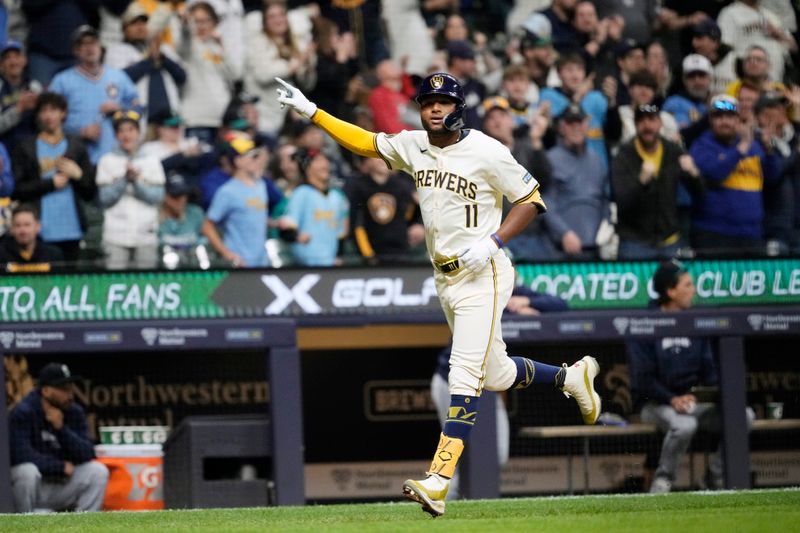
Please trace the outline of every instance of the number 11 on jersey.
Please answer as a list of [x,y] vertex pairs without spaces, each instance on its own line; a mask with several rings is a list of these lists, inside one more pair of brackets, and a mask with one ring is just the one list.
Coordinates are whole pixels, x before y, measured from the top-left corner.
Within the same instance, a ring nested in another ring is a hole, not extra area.
[[478,225],[477,216],[478,218],[478,206],[479,205],[475,204],[464,205],[466,213],[466,228],[477,227]]

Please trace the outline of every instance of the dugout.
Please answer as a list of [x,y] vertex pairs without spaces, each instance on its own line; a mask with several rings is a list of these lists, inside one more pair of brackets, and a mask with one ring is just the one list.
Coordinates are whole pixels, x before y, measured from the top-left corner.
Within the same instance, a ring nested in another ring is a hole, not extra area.
[[[719,360],[729,488],[795,485],[800,477],[797,467],[800,408],[800,366],[793,347],[800,335],[800,307],[789,306],[748,308],[698,308],[669,316],[656,311],[578,311],[533,317],[516,317],[503,319],[504,336],[510,353],[531,356],[552,364],[573,360],[587,353],[597,356],[603,369],[596,382],[606,410],[631,418],[624,341],[630,338],[697,336],[712,337]],[[390,487],[426,467],[431,444],[425,435],[436,436],[439,426],[431,406],[420,400],[426,396],[438,351],[449,342],[447,329],[437,314],[424,317],[349,317],[300,319],[299,337],[307,342],[303,350],[307,443],[307,497],[312,501],[381,499],[395,496]],[[574,488],[583,490],[582,441],[571,436],[533,440],[521,430],[531,427],[571,427],[583,424],[574,403],[546,388],[510,391],[507,401],[511,422],[511,459],[496,484],[487,481],[499,478],[487,469],[480,474],[485,497],[503,495],[557,494],[570,491],[567,455],[573,455]],[[644,433],[602,436],[591,442],[591,492],[635,491],[631,462],[640,462],[649,448],[660,446],[660,437],[651,429]],[[338,404],[343,415],[335,420],[313,414],[325,404],[312,393],[334,376],[339,384]],[[478,430],[486,431],[485,440],[471,442],[468,451],[484,459],[497,456],[492,424],[482,402]],[[331,449],[324,437],[343,425],[352,435],[371,435],[370,441],[356,438],[353,446]],[[771,400],[784,402],[784,421],[763,420],[763,404]],[[760,420],[748,438],[744,424],[744,405],[754,406]],[[379,470],[389,490],[357,486],[358,479],[368,480]],[[698,443],[696,473],[702,474],[702,461],[712,443]]]
[[[239,358],[249,357],[252,363],[243,370],[250,374],[253,368],[262,368],[263,374],[249,377],[258,383],[269,382],[268,401],[261,402],[262,414],[270,421],[254,427],[251,423],[246,431],[264,431],[263,442],[267,442],[269,483],[256,484],[265,490],[262,501],[280,505],[304,504],[303,447],[303,425],[299,357],[294,320],[274,319],[206,320],[161,320],[130,322],[92,322],[4,324],[0,326],[0,340],[7,352],[29,357],[40,365],[49,360],[66,361],[80,374],[81,365],[101,361],[120,376],[140,365],[146,365],[151,361],[172,360],[177,376],[190,374],[199,357],[209,360],[216,359],[221,366],[236,365]],[[141,382],[139,389],[120,386],[96,389],[92,400],[106,403],[116,400],[126,403],[144,401],[151,396],[192,394],[194,398],[217,395],[227,399],[264,393],[246,381],[217,382],[209,382],[207,390],[176,390],[163,385]],[[13,511],[10,488],[8,434],[6,399],[4,394],[0,401],[0,511]],[[226,437],[224,424],[218,425],[216,435],[223,440],[240,436],[241,428],[237,427]],[[252,460],[253,455],[248,448],[241,460]],[[6,372],[11,368],[7,357]],[[228,416],[227,425],[235,422]],[[232,459],[230,451],[225,458]]]

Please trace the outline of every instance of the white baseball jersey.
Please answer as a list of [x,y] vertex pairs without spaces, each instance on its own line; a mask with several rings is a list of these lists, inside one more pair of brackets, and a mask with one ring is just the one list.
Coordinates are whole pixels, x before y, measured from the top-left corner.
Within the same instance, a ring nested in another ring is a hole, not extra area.
[[375,138],[375,148],[392,169],[405,171],[412,176],[418,191],[428,250],[434,262],[452,259],[462,249],[490,235],[500,227],[502,217],[503,195],[516,204],[534,201],[539,184],[528,171],[515,160],[508,149],[499,142],[477,130],[465,130],[465,136],[455,144],[442,148],[430,144],[426,131],[419,130],[390,135],[379,133]]

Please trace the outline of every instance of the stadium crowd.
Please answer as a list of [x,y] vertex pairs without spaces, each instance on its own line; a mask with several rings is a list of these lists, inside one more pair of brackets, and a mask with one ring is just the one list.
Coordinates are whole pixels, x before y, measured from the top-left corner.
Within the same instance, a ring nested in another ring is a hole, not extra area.
[[467,124],[500,140],[539,181],[550,211],[508,246],[516,260],[646,259],[726,254],[800,254],[800,85],[797,4],[788,0],[641,0],[485,0],[335,0],[317,3],[271,0],[14,0],[0,3],[0,234],[0,261],[18,271],[45,256],[60,266],[127,268],[319,266],[427,261],[413,183],[407,175],[393,173],[379,160],[363,160],[339,148],[316,126],[276,103],[277,76],[296,84],[321,108],[372,131],[396,132],[421,127],[414,99],[417,81],[430,72],[447,71],[463,83]]

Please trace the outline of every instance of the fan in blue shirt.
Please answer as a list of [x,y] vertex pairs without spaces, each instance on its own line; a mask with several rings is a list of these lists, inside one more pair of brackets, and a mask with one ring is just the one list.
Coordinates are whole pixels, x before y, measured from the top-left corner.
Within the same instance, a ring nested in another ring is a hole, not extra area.
[[113,113],[121,109],[129,109],[138,105],[138,94],[135,86],[128,76],[121,70],[104,67],[101,61],[102,51],[96,30],[88,26],[81,26],[76,30],[73,42],[73,50],[78,61],[76,66],[63,71],[56,75],[49,87],[50,91],[62,94],[67,99],[69,112],[64,127],[65,132],[79,135],[86,143],[89,156],[92,163],[96,165],[100,157],[111,150],[116,142],[111,117]]
[[306,182],[296,188],[289,200],[284,222],[297,228],[297,239],[291,250],[295,261],[302,266],[332,266],[336,264],[340,240],[347,236],[349,229],[349,204],[344,194],[338,190],[329,188],[330,176],[330,164],[326,156],[321,152],[300,149],[294,156],[298,161]]
[[[224,149],[231,160],[233,167],[233,176],[219,188],[214,196],[203,224],[203,232],[212,246],[223,259],[235,267],[269,267],[269,259],[266,252],[265,244],[267,236],[267,208],[268,204],[267,189],[261,177],[267,162],[266,149],[258,147],[248,135],[238,132],[226,142]],[[220,236],[219,229],[221,229],[224,237]]]

